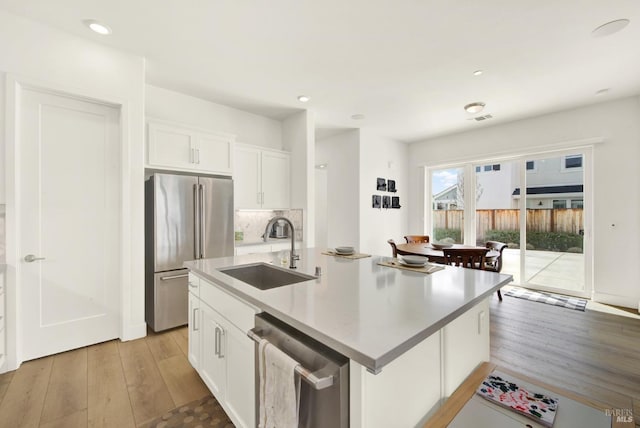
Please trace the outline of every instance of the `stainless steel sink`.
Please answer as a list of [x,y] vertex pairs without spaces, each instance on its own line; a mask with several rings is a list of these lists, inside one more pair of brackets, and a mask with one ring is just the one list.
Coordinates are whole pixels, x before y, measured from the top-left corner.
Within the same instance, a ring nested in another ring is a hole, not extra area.
[[256,263],[252,264],[244,265],[220,269],[219,271],[241,281],[261,290],[266,290],[310,280],[316,279],[316,277],[296,272],[264,263]]

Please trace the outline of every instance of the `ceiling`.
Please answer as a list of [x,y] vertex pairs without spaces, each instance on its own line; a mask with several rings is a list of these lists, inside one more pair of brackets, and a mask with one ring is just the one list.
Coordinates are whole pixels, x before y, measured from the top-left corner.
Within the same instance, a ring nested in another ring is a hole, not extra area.
[[[319,135],[328,135],[339,130],[360,127],[373,129],[385,136],[409,142],[640,93],[640,0],[539,0],[535,2],[448,0],[184,0],[0,0],[0,7],[69,32],[147,58],[147,79],[149,83],[278,119],[304,107],[315,111]],[[632,21],[624,30],[606,37],[592,37],[591,32],[600,25],[623,17]],[[478,123],[462,107],[475,100],[487,103],[483,114],[491,114],[494,118]],[[112,36],[94,35],[81,22],[93,18],[112,27]],[[313,99],[306,104],[299,103],[297,96],[305,93]],[[361,121],[350,118],[355,113],[366,116]],[[596,96],[597,90],[611,88],[605,94]],[[479,76],[472,75],[478,68],[485,72]]]

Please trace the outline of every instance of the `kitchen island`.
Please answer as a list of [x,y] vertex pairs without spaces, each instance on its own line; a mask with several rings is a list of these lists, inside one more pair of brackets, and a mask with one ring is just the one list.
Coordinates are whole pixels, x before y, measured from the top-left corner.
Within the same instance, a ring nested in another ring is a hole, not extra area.
[[[374,256],[355,260],[325,255],[318,249],[301,250],[297,272],[314,276],[318,266],[322,274],[317,278],[269,290],[260,290],[220,271],[228,267],[262,262],[280,265],[275,253],[260,254],[193,261],[185,264],[192,272],[201,299],[204,293],[213,293],[212,298],[230,308],[218,310],[223,320],[242,313],[233,324],[234,340],[240,344],[241,335],[253,327],[251,317],[255,313],[264,311],[350,359],[349,404],[350,427],[393,426],[413,426],[419,423],[449,395],[479,363],[489,359],[489,315],[488,300],[497,289],[511,281],[511,276],[446,266],[442,271],[428,274],[381,266],[377,263],[391,258]],[[246,364],[253,364],[253,342],[245,336],[245,342],[234,351],[236,355],[242,349],[252,354],[244,359]],[[254,424],[248,415],[251,406],[247,406],[245,417],[234,420],[237,424]],[[195,356],[189,356],[194,367],[202,362]],[[234,306],[233,299],[243,302],[245,310]],[[197,324],[196,316],[198,307],[192,307],[193,324]],[[200,374],[215,395],[211,380]]]

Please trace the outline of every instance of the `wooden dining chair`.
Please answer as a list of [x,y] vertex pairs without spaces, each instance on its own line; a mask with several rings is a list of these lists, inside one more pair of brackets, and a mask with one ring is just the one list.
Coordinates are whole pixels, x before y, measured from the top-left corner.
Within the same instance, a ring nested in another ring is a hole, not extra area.
[[445,248],[443,251],[446,265],[449,265],[481,270],[485,270],[485,257],[489,249],[487,248],[467,248],[461,249]]
[[407,243],[427,243],[431,242],[429,236],[423,235],[408,235],[403,237],[405,239]]
[[[485,262],[485,270],[488,270],[500,273],[503,265],[502,256],[503,250],[509,246],[504,243],[496,241],[487,241],[485,245],[487,249],[498,251],[499,255],[496,259],[489,261]],[[497,293],[500,301],[502,301],[502,297],[500,289],[498,290]]]
[[416,255],[413,253],[409,252],[398,249],[394,240],[390,238],[387,242],[391,245],[392,249],[392,253],[394,258],[397,258],[398,255]]
[[397,258],[398,253],[395,241],[393,239],[389,239],[387,242],[391,245],[392,249],[392,254],[394,258]]

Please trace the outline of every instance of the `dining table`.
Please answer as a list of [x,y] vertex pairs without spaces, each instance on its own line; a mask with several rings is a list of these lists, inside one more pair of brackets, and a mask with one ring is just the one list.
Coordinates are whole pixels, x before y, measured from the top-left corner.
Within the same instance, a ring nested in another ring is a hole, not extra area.
[[[406,243],[404,244],[396,244],[398,255],[411,255],[426,256],[430,262],[444,264],[446,263],[443,250],[434,247],[429,243]],[[486,262],[492,262],[500,256],[500,252],[492,249],[490,249],[485,257]],[[460,249],[487,249],[484,247],[472,246],[460,244],[452,244],[452,246],[447,248]]]

